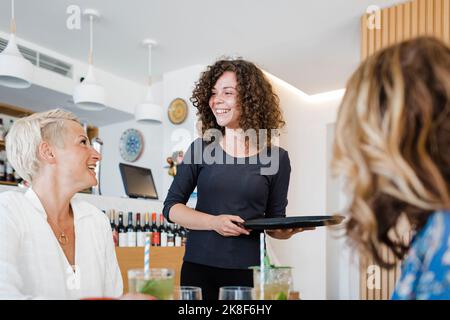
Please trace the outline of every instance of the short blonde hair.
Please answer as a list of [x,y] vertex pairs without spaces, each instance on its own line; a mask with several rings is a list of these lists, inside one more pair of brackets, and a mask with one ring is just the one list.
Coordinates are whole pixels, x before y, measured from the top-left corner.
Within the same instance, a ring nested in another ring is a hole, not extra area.
[[22,118],[16,121],[10,129],[6,137],[6,151],[8,160],[17,173],[26,181],[31,182],[34,176],[37,172],[39,168],[38,147],[43,140],[59,147],[64,147],[64,120],[69,120],[81,123],[73,113],[60,109],[54,109],[46,112],[35,113],[27,117]]

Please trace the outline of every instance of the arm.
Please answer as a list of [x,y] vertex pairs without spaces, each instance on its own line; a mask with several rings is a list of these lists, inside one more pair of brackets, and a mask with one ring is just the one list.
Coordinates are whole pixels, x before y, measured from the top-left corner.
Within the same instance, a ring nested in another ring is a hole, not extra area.
[[232,215],[219,215],[217,216],[204,213],[190,208],[183,204],[179,203],[172,206],[170,210],[170,216],[172,221],[189,229],[194,230],[213,230],[224,236],[238,236],[241,234],[249,235],[249,231],[239,225],[245,222],[244,220],[238,216]]
[[224,236],[237,236],[241,234],[250,234],[247,230],[237,225],[245,221],[238,216],[230,215],[221,215],[217,216],[195,210],[190,208],[185,205],[196,186],[200,169],[200,165],[194,163],[195,144],[200,140],[196,140],[187,152],[183,162],[178,166],[176,175],[171,185],[164,203],[163,214],[169,222],[174,222],[182,226],[192,230],[213,230]]

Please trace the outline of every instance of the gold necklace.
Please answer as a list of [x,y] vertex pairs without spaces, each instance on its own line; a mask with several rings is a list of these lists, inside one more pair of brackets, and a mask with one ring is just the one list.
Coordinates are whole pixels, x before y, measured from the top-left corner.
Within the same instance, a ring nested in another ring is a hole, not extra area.
[[[61,232],[61,233],[57,238],[61,245],[65,246],[68,242],[69,240],[68,236],[63,232],[65,231],[61,229],[58,224],[57,224],[53,222],[53,223]],[[48,220],[52,221],[48,218],[47,216]]]

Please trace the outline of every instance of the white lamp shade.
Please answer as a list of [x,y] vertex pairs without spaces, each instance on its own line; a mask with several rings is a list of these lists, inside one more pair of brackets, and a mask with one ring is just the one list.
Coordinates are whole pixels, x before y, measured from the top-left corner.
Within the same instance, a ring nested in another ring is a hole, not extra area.
[[32,83],[31,81],[33,74],[34,69],[32,63],[23,57],[18,48],[14,34],[11,34],[8,44],[4,50],[0,54],[0,85],[6,86],[12,88],[22,89],[30,87]]
[[136,106],[135,111],[135,120],[139,122],[148,123],[155,123],[157,124],[162,122],[163,114],[163,108],[159,105],[153,102],[152,103],[153,99],[150,87],[148,89],[147,95],[143,103]]
[[106,96],[104,87],[97,83],[94,76],[93,71],[92,65],[89,65],[88,73],[86,77],[83,82],[76,86],[74,91],[73,98],[74,102],[79,108],[90,111],[98,111],[102,110],[106,108],[105,98]]
[[161,123],[162,121],[163,112],[162,107],[156,104],[144,102],[144,103],[138,105],[135,109],[135,120],[139,122],[154,123]]

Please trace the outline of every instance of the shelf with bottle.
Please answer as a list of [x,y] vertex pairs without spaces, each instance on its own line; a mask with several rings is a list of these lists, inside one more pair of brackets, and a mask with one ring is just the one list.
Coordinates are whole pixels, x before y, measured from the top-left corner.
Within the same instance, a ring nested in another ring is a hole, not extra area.
[[[139,247],[144,247],[146,234],[149,234],[150,238],[151,247],[181,247],[185,246],[188,234],[188,230],[176,224],[169,223],[161,213],[152,212],[150,225],[150,213],[148,212],[142,214],[138,212],[136,213],[130,212],[126,213],[112,209],[104,212],[109,218],[113,235],[113,239],[116,247],[132,248]],[[125,225],[125,220],[128,223]]]

